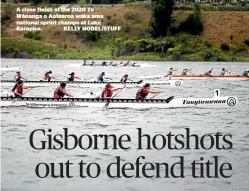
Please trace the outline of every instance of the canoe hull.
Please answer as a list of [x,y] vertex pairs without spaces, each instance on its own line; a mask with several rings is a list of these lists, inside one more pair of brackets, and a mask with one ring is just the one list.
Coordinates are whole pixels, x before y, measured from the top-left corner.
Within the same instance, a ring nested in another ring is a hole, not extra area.
[[13,72],[22,71],[22,67],[9,67],[11,68],[5,67],[7,68],[2,68],[0,69],[2,73],[3,72]]
[[[131,88],[140,87],[146,83],[152,83],[150,84],[154,87],[168,86],[175,87],[179,87],[183,85],[183,81],[179,80],[171,80],[169,81],[148,81],[141,83],[132,82],[128,82],[126,85],[127,88]],[[67,86],[73,86],[85,88],[102,88],[104,87],[106,83],[92,82],[84,82],[77,81],[73,82],[67,82]],[[55,82],[57,81],[52,81],[50,82],[46,81],[42,82],[38,81],[27,81],[24,83],[30,86],[37,87],[57,86],[61,83],[61,81]],[[1,81],[1,86],[9,86],[13,87],[15,84],[15,82],[13,81]],[[119,82],[111,82],[113,86],[117,87],[123,87],[123,84]]]
[[[205,80],[210,79],[227,80],[249,80],[249,77],[245,76],[236,75],[226,76],[220,76],[216,75],[212,76],[202,75],[172,75],[172,80]],[[168,75],[156,75],[154,76],[145,76],[137,77],[137,79],[154,79],[152,80],[159,79],[169,79]]]
[[[147,100],[140,101],[133,99],[114,99],[109,102],[108,108],[132,108],[136,109],[157,108],[186,108],[190,107],[199,108],[231,108],[238,104],[238,99],[235,97],[216,97],[214,98],[176,98],[168,103],[163,99],[159,99]],[[15,102],[16,98],[1,97],[1,107],[16,107],[21,106],[33,108],[59,108],[64,107],[62,108],[79,107],[97,107],[99,108],[104,107],[107,102],[107,100],[88,98],[67,98],[63,99],[45,98],[20,98]]]

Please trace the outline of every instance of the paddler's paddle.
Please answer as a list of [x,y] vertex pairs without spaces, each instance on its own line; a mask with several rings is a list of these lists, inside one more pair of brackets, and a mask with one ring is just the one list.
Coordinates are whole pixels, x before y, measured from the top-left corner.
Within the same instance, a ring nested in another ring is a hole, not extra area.
[[[169,98],[165,99],[165,102],[168,103],[174,99],[174,96],[170,96]],[[150,98],[149,100],[150,100],[159,94],[158,92],[157,94]]]
[[154,98],[155,97],[161,93],[158,93],[156,94],[147,100],[150,100]]
[[117,96],[124,88],[121,88],[112,98],[107,100],[107,102],[104,107],[105,108],[107,108],[110,102],[110,100]]

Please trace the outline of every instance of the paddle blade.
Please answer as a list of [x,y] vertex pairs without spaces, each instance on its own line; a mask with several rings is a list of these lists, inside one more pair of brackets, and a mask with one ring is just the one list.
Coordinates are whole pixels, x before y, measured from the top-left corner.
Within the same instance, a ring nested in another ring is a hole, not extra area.
[[172,96],[166,99],[166,103],[168,103],[174,99],[174,96]]

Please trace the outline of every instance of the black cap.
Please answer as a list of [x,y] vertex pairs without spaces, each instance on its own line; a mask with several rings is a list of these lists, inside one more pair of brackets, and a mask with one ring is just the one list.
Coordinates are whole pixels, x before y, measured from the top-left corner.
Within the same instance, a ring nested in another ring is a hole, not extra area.
[[151,84],[147,83],[143,86],[145,87],[149,87],[150,85]]
[[101,73],[102,75],[106,73],[104,72]]
[[50,73],[52,73],[52,71],[47,72]]
[[73,71],[70,75],[75,74]]
[[66,87],[66,83],[64,82],[63,81],[60,85],[60,86],[65,88]]

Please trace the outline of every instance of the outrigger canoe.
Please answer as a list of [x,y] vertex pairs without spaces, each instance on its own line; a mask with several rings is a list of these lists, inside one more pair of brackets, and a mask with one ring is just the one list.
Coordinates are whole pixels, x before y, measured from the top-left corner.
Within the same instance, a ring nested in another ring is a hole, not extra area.
[[[210,76],[208,75],[173,75],[172,74],[171,79],[178,80],[198,80],[215,79],[233,80],[248,80],[249,78],[248,76],[236,75],[227,75],[223,76],[215,75]],[[167,75],[157,75],[153,76],[145,76],[137,77],[137,79],[162,79],[169,78],[169,76]]]
[[4,67],[6,68],[1,68],[0,70],[6,72],[15,72],[23,70],[22,69],[22,67]]
[[109,100],[93,98],[55,98],[33,97],[24,97],[20,98],[6,97],[1,97],[1,107],[14,107],[21,106],[35,108],[59,108],[80,107],[104,107],[108,105],[109,108],[132,108],[136,109],[155,108],[184,108],[188,107],[207,108],[230,108],[238,104],[238,99],[235,97],[224,97],[202,98],[174,98],[174,95],[166,99],[149,99],[145,100],[127,99],[113,99]]
[[121,69],[128,68],[156,68],[156,65],[142,64],[141,65],[139,64],[133,65],[135,66],[129,65],[126,66],[117,64],[118,65],[103,65],[97,64],[92,65],[86,64],[88,65],[78,64],[68,64],[70,65],[66,65],[65,68],[81,68],[79,67],[88,68],[94,68],[99,67],[104,68],[102,67],[118,68],[123,68]]
[[[106,83],[107,82],[101,83],[103,82],[89,81],[66,81],[67,85],[72,86],[76,86],[83,87],[88,88],[86,87],[96,88],[100,87],[103,88]],[[183,82],[180,80],[171,80],[167,81],[157,81],[145,82],[147,83],[151,83],[152,86],[157,86],[155,87],[162,86],[168,86],[179,87],[183,85]],[[59,84],[64,81],[25,81],[24,83],[30,86],[40,86],[38,87],[44,86],[59,85]],[[126,88],[139,87],[146,83],[142,80],[135,82],[126,82]],[[2,80],[1,82],[1,86],[14,86],[15,82],[10,80]],[[123,87],[123,84],[120,82],[111,82],[112,85],[118,88],[119,87]]]

